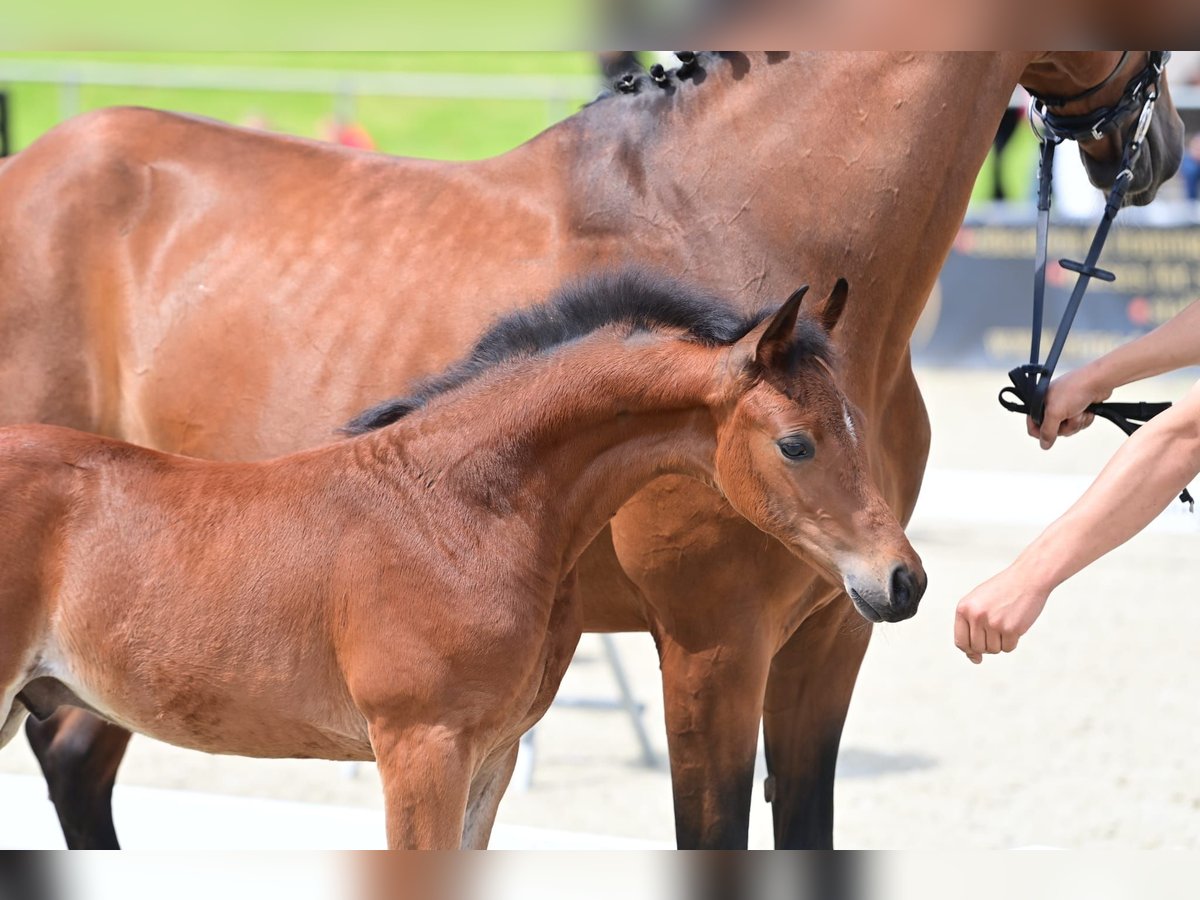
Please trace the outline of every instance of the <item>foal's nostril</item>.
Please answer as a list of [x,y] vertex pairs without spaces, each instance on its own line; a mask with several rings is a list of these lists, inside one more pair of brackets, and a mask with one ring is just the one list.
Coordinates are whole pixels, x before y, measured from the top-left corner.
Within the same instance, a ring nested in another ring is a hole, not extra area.
[[893,571],[891,581],[891,606],[893,611],[898,618],[907,618],[914,613],[923,593],[924,586],[915,574],[907,566],[899,565]]
[[910,583],[906,570],[898,568],[893,572],[892,581],[892,605],[898,609],[902,609],[908,606],[910,599]]

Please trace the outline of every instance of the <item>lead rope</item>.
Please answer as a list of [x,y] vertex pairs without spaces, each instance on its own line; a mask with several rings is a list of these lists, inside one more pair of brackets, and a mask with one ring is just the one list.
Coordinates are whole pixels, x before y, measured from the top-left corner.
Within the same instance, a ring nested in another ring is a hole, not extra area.
[[[1030,362],[1008,372],[1012,385],[1000,390],[998,400],[1005,409],[1029,416],[1039,427],[1043,422],[1046,395],[1070,330],[1092,278],[1114,283],[1116,275],[1097,266],[1104,245],[1133,177],[1133,167],[1138,157],[1153,114],[1157,93],[1157,85],[1150,88],[1136,127],[1126,142],[1120,171],[1108,196],[1104,212],[1084,261],[1060,260],[1060,266],[1077,274],[1077,280],[1067,304],[1045,363],[1039,362],[1043,321],[1053,160],[1056,147],[1063,139],[1044,128],[1039,130],[1034,126],[1040,142],[1038,181],[1037,221]],[[1115,424],[1127,435],[1131,435],[1143,424],[1170,407],[1171,402],[1153,403],[1100,402],[1089,405],[1086,410]],[[1178,498],[1194,513],[1194,499],[1185,486]],[[1041,114],[1036,99],[1031,101],[1030,121]]]

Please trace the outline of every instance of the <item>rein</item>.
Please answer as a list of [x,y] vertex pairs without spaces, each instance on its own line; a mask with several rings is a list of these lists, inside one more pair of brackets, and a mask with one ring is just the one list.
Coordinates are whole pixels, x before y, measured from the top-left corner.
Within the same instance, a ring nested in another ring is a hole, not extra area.
[[[1131,79],[1118,103],[1081,116],[1063,116],[1052,112],[1050,108],[1091,96],[1114,78],[1124,65],[1127,53],[1105,80],[1072,98],[1055,98],[1033,95],[1030,105],[1030,122],[1040,142],[1038,181],[1037,225],[1030,362],[1008,372],[1012,385],[1001,389],[998,400],[1006,410],[1029,416],[1040,427],[1044,418],[1046,396],[1069,332],[1092,278],[1114,283],[1116,275],[1097,266],[1101,252],[1133,177],[1133,167],[1141,151],[1155,109],[1159,84],[1170,51],[1150,51],[1147,65]],[[1086,141],[1100,139],[1140,106],[1139,118],[1125,142],[1120,171],[1109,193],[1105,208],[1084,261],[1059,260],[1060,266],[1078,275],[1045,363],[1039,362],[1043,321],[1053,162],[1056,147],[1065,140]],[[1127,436],[1171,406],[1171,402],[1149,403],[1100,402],[1089,405],[1086,410],[1117,425]],[[1194,509],[1194,500],[1185,487],[1179,499]]]

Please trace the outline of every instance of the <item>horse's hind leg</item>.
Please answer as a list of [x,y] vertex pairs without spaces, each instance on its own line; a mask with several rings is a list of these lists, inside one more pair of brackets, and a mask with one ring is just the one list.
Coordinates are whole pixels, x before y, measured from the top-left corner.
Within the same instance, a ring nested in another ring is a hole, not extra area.
[[45,776],[68,847],[72,849],[119,849],[112,816],[111,797],[117,771],[130,738],[130,733],[80,709],[62,708],[43,722],[31,717],[26,728],[28,738]]
[[510,781],[516,763],[520,742],[514,742],[511,746],[505,747],[493,754],[473,781],[467,808],[461,849],[487,849],[500,802]]
[[768,795],[771,799],[776,849],[829,849],[833,846],[834,779],[841,734],[859,669],[869,641],[870,626],[858,616],[847,599],[839,596],[808,618],[774,657],[768,680],[764,716],[764,733],[770,777]]

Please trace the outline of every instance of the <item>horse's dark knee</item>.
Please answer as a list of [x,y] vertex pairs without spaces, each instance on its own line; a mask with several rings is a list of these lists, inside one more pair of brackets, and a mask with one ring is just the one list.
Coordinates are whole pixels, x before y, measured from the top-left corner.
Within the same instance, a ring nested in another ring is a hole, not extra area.
[[677,848],[692,850],[743,850],[747,849],[751,798],[753,788],[754,770],[752,761],[749,766],[737,772],[724,773],[723,781],[707,784],[703,798],[676,798],[675,810]]

